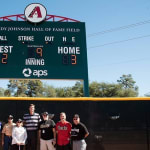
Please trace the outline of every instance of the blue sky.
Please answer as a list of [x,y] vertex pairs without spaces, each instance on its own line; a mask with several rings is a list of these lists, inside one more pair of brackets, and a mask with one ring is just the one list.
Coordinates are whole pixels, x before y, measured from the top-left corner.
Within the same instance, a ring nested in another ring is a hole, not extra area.
[[[150,73],[149,69],[150,63],[150,23],[146,23],[142,25],[138,25],[131,28],[125,29],[120,30],[103,34],[99,34],[99,32],[106,31],[112,29],[129,25],[139,23],[150,20],[150,1],[148,0],[107,0],[42,0],[17,0],[9,1],[11,0],[6,0],[1,2],[0,9],[0,17],[4,16],[18,14],[23,14],[26,6],[31,3],[40,3],[44,5],[47,9],[48,14],[56,15],[61,16],[72,18],[86,23],[87,45],[89,75],[90,82],[94,81],[103,82],[114,83],[124,74],[132,74],[133,79],[136,81],[136,84],[139,88],[139,96],[143,96],[150,91]],[[75,82],[65,81],[50,81],[51,84],[55,86],[66,86],[71,85]],[[0,80],[1,87],[6,87],[7,80]],[[94,36],[89,36],[94,33],[97,35]],[[131,40],[124,42],[129,39],[137,39],[135,40]],[[117,41],[125,41],[119,43]],[[115,42],[115,44],[107,44]]]

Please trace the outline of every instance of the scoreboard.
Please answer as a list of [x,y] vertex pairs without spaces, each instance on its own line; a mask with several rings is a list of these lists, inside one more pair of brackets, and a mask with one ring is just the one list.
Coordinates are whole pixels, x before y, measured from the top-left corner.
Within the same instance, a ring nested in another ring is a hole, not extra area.
[[88,80],[87,55],[86,44],[85,27],[85,23],[79,22],[45,22],[38,24],[32,24],[26,21],[1,21],[0,24],[0,78],[17,79],[73,79]]

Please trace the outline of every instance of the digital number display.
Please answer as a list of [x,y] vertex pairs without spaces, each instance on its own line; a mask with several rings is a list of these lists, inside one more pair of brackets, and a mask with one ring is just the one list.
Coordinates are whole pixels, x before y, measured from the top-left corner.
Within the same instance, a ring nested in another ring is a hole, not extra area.
[[1,63],[3,64],[7,64],[8,56],[9,55],[4,53],[2,54],[1,55]]
[[41,48],[36,48],[36,52],[39,57],[42,57],[43,55],[43,49]]
[[77,64],[77,56],[75,55],[63,55],[63,64],[66,65],[70,64],[75,65]]
[[43,56],[43,49],[41,48],[28,48],[28,58],[42,58]]

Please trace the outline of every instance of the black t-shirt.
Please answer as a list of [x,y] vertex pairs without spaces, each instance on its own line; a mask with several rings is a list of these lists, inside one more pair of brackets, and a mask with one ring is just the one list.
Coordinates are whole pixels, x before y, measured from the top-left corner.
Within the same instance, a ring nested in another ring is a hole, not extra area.
[[54,138],[53,132],[53,128],[55,128],[55,124],[53,120],[48,120],[44,121],[41,121],[39,125],[39,130],[41,130],[41,139],[45,140],[49,140]]
[[80,122],[80,123],[76,125],[74,124],[72,124],[71,137],[72,140],[81,140],[85,138],[85,134],[89,133],[86,127],[83,123]]

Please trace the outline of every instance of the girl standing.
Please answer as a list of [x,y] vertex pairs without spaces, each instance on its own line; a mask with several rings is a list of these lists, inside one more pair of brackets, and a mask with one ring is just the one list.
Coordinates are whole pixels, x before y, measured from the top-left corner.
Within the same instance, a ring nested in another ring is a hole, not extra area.
[[27,134],[26,129],[22,126],[23,124],[22,125],[22,121],[23,120],[19,119],[18,120],[15,127],[13,128],[12,133],[12,146],[13,150],[23,150],[23,148],[25,144],[27,138]]

